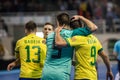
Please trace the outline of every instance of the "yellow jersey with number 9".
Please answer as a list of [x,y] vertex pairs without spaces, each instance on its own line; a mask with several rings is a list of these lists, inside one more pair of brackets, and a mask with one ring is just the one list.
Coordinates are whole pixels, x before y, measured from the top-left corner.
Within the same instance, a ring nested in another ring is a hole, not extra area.
[[97,74],[95,66],[96,66],[97,54],[101,52],[100,51],[104,50],[103,49],[101,44],[96,37],[92,35],[87,35],[89,36],[74,36],[71,38],[66,39],[67,43],[67,45],[72,46],[76,47],[75,48],[75,56],[76,60],[75,73],[75,79],[84,79],[97,80]]
[[39,37],[34,34],[29,34],[31,35],[26,36],[23,38],[17,41],[15,49],[15,53],[17,58],[20,58],[20,66],[21,64],[20,71],[20,78],[41,78],[42,70],[45,58],[46,58],[46,46],[44,42],[44,39]]

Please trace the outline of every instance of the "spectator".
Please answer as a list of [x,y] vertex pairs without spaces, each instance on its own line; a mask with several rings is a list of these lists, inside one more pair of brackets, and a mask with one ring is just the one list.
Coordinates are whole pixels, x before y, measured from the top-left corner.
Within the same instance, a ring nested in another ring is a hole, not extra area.
[[5,51],[4,52],[4,47],[1,40],[0,41],[0,57],[1,59],[4,55]]
[[8,27],[5,22],[4,19],[0,19],[0,33],[1,35],[0,36],[7,36],[8,34]]
[[109,33],[110,32],[115,32],[115,28],[113,24],[114,15],[112,11],[109,10],[106,15],[106,24],[108,28]]
[[[120,40],[116,42],[114,46],[113,53],[115,56],[118,62],[118,66],[119,78],[120,76]],[[118,79],[120,80],[120,78]]]

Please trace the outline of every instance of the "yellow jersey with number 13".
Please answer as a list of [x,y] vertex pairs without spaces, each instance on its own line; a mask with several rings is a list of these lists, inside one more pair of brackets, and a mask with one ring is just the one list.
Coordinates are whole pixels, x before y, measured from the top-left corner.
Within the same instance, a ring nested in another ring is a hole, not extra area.
[[43,43],[44,39],[39,37],[34,34],[29,34],[31,35],[26,36],[23,38],[17,41],[16,45],[15,50],[16,57],[19,57],[20,59],[21,66],[20,71],[20,78],[41,78],[42,70],[44,62],[46,55],[46,45]]
[[75,79],[84,79],[97,80],[97,74],[95,66],[96,65],[97,55],[99,52],[103,50],[102,46],[96,37],[92,35],[87,35],[89,36],[75,36],[71,38],[66,39],[68,45],[70,46],[74,46],[75,48],[76,65],[75,68]]

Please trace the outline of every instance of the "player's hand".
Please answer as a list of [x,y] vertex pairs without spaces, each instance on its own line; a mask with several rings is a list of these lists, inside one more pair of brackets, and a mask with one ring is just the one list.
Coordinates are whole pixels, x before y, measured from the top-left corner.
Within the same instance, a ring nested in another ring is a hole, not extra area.
[[16,66],[15,62],[10,63],[7,67],[8,72],[9,71],[13,69],[12,68]]
[[107,70],[106,76],[107,74],[106,80],[114,80],[114,77],[112,72],[110,71],[109,73]]
[[55,31],[56,32],[58,33],[59,32],[63,29],[64,26],[60,26],[56,28]]
[[83,16],[77,15],[76,15],[72,17],[72,21],[80,19],[82,20]]

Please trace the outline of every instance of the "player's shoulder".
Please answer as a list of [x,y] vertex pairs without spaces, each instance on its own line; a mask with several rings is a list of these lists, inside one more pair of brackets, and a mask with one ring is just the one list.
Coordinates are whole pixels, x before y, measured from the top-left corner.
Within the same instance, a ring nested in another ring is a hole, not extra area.
[[116,46],[120,45],[120,40],[119,40],[115,42],[115,46]]
[[44,38],[37,36],[35,36],[35,38],[43,40],[41,39],[45,39]]
[[86,38],[86,36],[75,35],[77,36],[73,36],[72,39],[80,39],[80,40],[84,38]]
[[23,41],[26,37],[26,36],[19,39],[18,40],[17,42]]
[[72,32],[72,30],[66,29],[62,29],[61,33],[68,33]]
[[15,42],[18,44],[24,43],[23,42],[25,39],[25,37],[23,37],[19,39]]
[[60,32],[60,33],[63,38],[66,38],[71,37],[73,31],[72,30],[64,29]]
[[43,42],[41,43],[46,44],[46,39],[42,38],[43,37],[36,36],[36,40],[40,40],[40,42]]
[[115,43],[120,44],[120,40],[119,40]]

